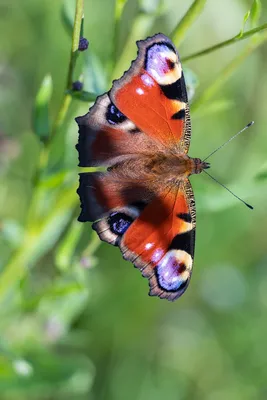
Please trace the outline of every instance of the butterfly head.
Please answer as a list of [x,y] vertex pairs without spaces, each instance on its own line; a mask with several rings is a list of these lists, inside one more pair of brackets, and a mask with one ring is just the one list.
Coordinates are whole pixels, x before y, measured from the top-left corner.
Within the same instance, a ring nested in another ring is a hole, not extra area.
[[210,167],[210,163],[203,161],[202,160],[198,158],[195,158],[193,159],[194,163],[194,169],[193,173],[195,174],[199,174],[200,173],[205,169],[209,169]]

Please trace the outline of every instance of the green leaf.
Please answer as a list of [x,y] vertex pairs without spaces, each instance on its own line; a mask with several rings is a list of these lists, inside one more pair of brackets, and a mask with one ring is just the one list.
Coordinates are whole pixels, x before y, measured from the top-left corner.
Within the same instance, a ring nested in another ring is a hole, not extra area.
[[82,55],[84,58],[83,76],[84,92],[95,93],[98,95],[101,94],[105,91],[107,84],[106,77],[106,73],[98,57],[90,50],[83,53]]
[[85,102],[94,102],[96,99],[97,95],[94,93],[89,92],[82,90],[84,91],[68,91],[68,92],[72,97],[72,98]]
[[251,10],[251,19],[252,27],[255,27],[259,21],[261,15],[262,9],[262,5],[260,0],[254,0],[250,12]]
[[51,97],[53,88],[52,85],[52,79],[50,75],[46,75],[42,82],[39,90],[36,97],[34,109],[33,114],[33,129],[37,136],[42,140],[44,140],[48,138],[50,134],[49,106],[49,104]]
[[243,19],[243,23],[241,29],[239,33],[236,37],[237,38],[241,38],[243,35],[246,23],[250,15],[250,11],[248,11],[245,15]]

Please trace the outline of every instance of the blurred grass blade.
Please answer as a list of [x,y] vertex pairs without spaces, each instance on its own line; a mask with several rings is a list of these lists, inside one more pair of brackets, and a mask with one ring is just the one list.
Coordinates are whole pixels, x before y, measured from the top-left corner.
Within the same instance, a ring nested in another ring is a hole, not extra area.
[[262,9],[262,5],[260,0],[254,0],[251,9],[251,21],[252,27],[255,27],[259,21],[261,15]]
[[75,0],[65,0],[62,5],[61,12],[61,17],[63,25],[65,28],[68,34],[69,34],[71,38],[72,36],[74,24],[75,4]]
[[78,243],[82,234],[84,226],[79,222],[75,218],[72,222],[66,235],[63,239],[59,245],[57,250],[55,259],[57,267],[62,271],[66,270],[70,267],[73,260],[73,256]]
[[115,17],[116,23],[119,19],[120,20],[123,10],[127,2],[127,0],[116,0],[115,9]]
[[40,181],[39,188],[45,190],[49,190],[54,189],[63,185],[64,181],[74,173],[74,171],[66,170],[62,170],[58,172],[51,175],[46,176]]
[[49,106],[52,94],[53,87],[52,86],[52,79],[50,75],[46,75],[42,82],[42,83],[36,97],[34,109],[33,114],[33,130],[42,141],[48,138],[50,134]]
[[196,18],[200,15],[205,5],[207,0],[195,0],[185,15],[173,30],[170,36],[176,46],[177,47],[178,47],[184,38],[186,33],[191,26],[194,22]]

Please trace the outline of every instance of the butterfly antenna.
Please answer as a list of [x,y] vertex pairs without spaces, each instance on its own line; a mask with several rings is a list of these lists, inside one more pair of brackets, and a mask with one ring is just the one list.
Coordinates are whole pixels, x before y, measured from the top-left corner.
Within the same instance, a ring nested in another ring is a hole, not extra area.
[[236,198],[239,200],[248,207],[248,208],[253,209],[253,205],[252,207],[251,205],[247,203],[235,194],[228,188],[223,184],[220,182],[206,171],[207,170],[203,170],[207,175],[221,186],[224,188]]
[[251,122],[247,124],[244,128],[237,133],[224,143],[221,145],[206,157],[203,161],[203,162],[207,160],[209,158],[219,150],[225,146],[231,141],[234,139],[243,132],[247,129],[254,124],[254,121],[251,121]]

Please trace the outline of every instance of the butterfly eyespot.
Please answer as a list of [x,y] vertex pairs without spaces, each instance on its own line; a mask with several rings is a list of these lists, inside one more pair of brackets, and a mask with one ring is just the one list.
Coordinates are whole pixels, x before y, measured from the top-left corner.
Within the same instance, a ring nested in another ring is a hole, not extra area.
[[184,262],[177,257],[177,251],[169,251],[162,259],[158,264],[156,268],[156,274],[159,286],[163,289],[169,291],[176,291],[184,289],[187,285],[189,281],[190,275],[188,268]]
[[112,232],[118,235],[123,235],[126,231],[133,221],[133,218],[123,213],[119,212],[115,212],[111,214],[110,215],[108,221],[110,228]]
[[175,62],[171,61],[173,60],[167,59],[166,60],[167,64],[169,68],[169,70],[173,70],[175,67]]
[[106,117],[106,118],[109,123],[112,124],[112,125],[121,123],[125,121],[126,119],[125,115],[121,113],[117,107],[112,103],[111,102],[107,108]]
[[145,67],[146,70],[154,79],[159,85],[166,85],[173,84],[181,78],[182,72],[181,65],[178,59],[178,57],[174,49],[166,43],[156,43],[147,49]]

